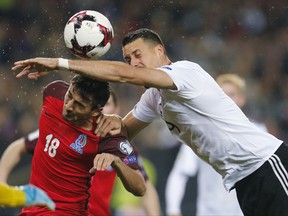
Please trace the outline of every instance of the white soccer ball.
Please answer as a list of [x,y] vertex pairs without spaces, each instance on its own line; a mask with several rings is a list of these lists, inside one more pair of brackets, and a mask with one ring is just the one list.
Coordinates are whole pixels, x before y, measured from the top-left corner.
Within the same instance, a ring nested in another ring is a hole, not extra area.
[[111,43],[114,37],[114,33],[113,28],[109,20],[102,14],[96,11],[89,10],[85,10],[77,13],[70,18],[66,24],[64,31],[64,39],[67,47],[77,56],[83,58],[97,58],[104,55],[111,47]]

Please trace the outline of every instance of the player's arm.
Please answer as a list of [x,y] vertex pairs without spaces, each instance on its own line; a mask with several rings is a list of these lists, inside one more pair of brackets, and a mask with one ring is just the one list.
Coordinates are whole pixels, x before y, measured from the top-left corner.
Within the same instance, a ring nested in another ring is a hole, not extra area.
[[117,161],[116,159],[111,165],[116,172],[118,177],[120,178],[126,190],[130,192],[136,196],[142,196],[144,195],[146,191],[146,187],[144,178],[139,170],[135,170],[129,167],[125,164],[123,162],[119,157]]
[[189,178],[189,176],[183,174],[177,170],[173,169],[170,173],[168,177],[165,192],[166,207],[166,211],[168,216],[180,216],[182,215],[181,210],[181,205],[185,192],[186,185]]
[[11,207],[20,207],[25,206],[23,207],[36,206],[45,206],[49,208],[47,209],[54,210],[55,208],[55,204],[47,195],[44,191],[30,184],[18,187],[15,187],[9,186],[5,184],[0,183],[0,205]]
[[[118,156],[111,154],[107,153],[103,153],[101,154],[97,154],[95,158],[94,159],[94,163],[93,167],[90,171],[91,174],[96,173],[94,172],[98,170],[102,170],[102,171],[106,169],[111,165],[114,170],[116,171],[117,175],[121,180],[126,190],[130,192],[136,196],[143,196],[145,193],[146,189],[145,182],[144,178],[139,170],[135,170],[126,165]],[[108,145],[110,144],[105,144]]]
[[99,118],[97,122],[97,126],[94,132],[99,136],[104,137],[108,134],[113,135],[119,134],[120,133],[127,137],[128,137],[129,140],[133,139],[140,131],[149,125],[149,123],[143,122],[139,120],[133,116],[132,111],[130,111],[123,119],[120,117],[116,115],[104,115]]
[[156,189],[153,184],[148,178],[146,181],[146,192],[144,196],[142,197],[141,202],[144,209],[146,213],[146,215],[161,215],[161,211],[159,198]]
[[130,111],[123,119],[121,125],[121,131],[126,133],[128,138],[131,140],[132,139],[142,130],[150,124],[142,121],[141,121],[133,116],[132,111]]
[[[82,75],[87,76],[94,79],[112,82],[116,82],[129,83],[137,85],[147,86],[164,89],[175,89],[175,85],[169,75],[162,71],[158,69],[146,68],[138,68],[134,67],[122,62],[118,61],[104,61],[66,60],[55,58],[35,58],[19,61],[14,63],[12,70],[22,69],[21,73],[18,73],[16,77],[21,77],[27,74],[29,79],[35,79],[48,74],[49,71],[61,69],[66,69],[66,71],[72,71],[78,74]],[[62,62],[65,61],[65,64]]]
[[27,153],[27,151],[25,145],[25,140],[23,136],[22,138],[20,138],[11,143],[6,149],[3,154],[0,161],[0,182],[1,182],[7,183],[7,180],[9,175],[13,169],[18,163],[23,155]]
[[168,176],[165,192],[166,208],[166,212],[168,216],[178,216],[182,215],[181,210],[181,205],[183,198],[185,194],[185,191],[189,178],[196,175],[198,171],[199,167],[198,162],[198,158],[189,147],[184,144],[181,144],[180,148],[171,171]]

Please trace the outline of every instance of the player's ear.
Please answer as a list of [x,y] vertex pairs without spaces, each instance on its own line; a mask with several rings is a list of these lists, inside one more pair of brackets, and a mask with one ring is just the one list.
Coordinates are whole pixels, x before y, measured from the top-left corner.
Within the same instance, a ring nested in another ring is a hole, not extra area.
[[158,55],[161,56],[165,54],[165,49],[161,44],[157,44],[155,47],[155,49]]
[[98,108],[92,111],[92,116],[94,117],[98,116],[102,114],[103,107],[99,107],[101,108]]

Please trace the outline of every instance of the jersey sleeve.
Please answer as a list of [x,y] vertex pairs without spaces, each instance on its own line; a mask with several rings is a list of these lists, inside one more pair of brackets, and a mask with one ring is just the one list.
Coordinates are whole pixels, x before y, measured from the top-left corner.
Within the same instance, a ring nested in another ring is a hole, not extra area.
[[57,98],[61,100],[63,100],[69,86],[69,84],[68,83],[61,80],[57,80],[50,83],[46,86],[45,86],[43,94],[43,99],[48,96],[53,96],[51,97]]
[[139,102],[135,105],[132,112],[133,116],[141,121],[148,123],[152,122],[153,121],[158,118],[159,118],[159,115],[157,111],[157,106],[160,99],[160,96],[158,90],[153,88],[149,88],[151,89],[146,90],[142,95]]
[[25,147],[27,151],[28,152],[32,154],[34,153],[34,150],[36,146],[38,140],[39,134],[39,130],[38,129],[35,131],[30,133],[26,136],[25,136],[24,140],[25,142]]
[[139,154],[139,153],[135,147],[135,144],[134,147],[136,155],[137,161],[139,168],[140,171],[146,182],[148,178],[148,177],[147,173],[144,167],[144,163],[142,158]]
[[189,177],[196,176],[196,175],[198,171],[199,163],[198,158],[191,148],[185,144],[181,144],[181,146],[174,162],[173,168],[172,168],[171,172],[177,172],[181,175],[184,175]]
[[125,136],[121,135],[114,135],[116,136],[112,136],[101,138],[99,142],[99,148],[98,152],[99,154],[104,153],[108,153],[113,154],[117,156],[127,165],[133,169],[141,170],[141,168],[138,161],[137,152],[135,146],[129,142]]
[[205,74],[206,72],[197,64],[192,62],[186,61],[179,61],[174,63],[171,65],[158,68],[168,74],[173,81],[177,88],[177,90],[168,90],[166,91],[171,91],[175,93],[181,94],[180,96],[187,99],[192,98],[194,98],[200,95],[203,90],[205,86]]

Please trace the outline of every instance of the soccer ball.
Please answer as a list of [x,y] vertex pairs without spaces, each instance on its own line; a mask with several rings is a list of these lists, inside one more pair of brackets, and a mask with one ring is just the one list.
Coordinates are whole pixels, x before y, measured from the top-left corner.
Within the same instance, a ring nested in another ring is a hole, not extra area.
[[89,10],[85,10],[75,14],[70,18],[66,24],[64,31],[64,39],[67,47],[77,56],[83,58],[97,58],[104,55],[111,47],[111,43],[114,37],[113,27],[108,19],[102,14],[96,11]]

